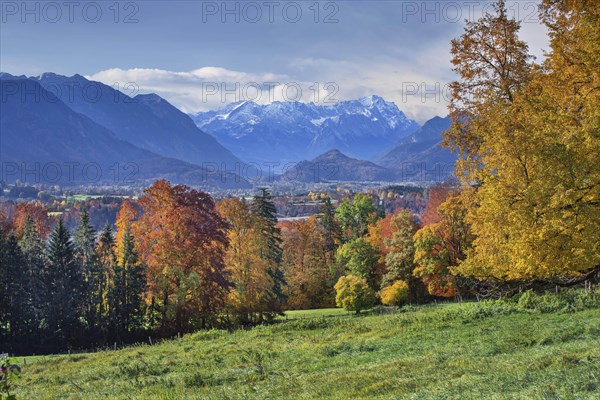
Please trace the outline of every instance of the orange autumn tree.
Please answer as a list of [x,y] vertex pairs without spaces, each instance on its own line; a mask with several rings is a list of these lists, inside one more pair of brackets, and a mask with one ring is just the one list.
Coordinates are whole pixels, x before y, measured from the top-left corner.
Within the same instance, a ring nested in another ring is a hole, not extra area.
[[287,308],[301,309],[325,307],[334,305],[334,295],[332,289],[332,275],[329,267],[328,244],[325,230],[313,215],[305,221],[288,221],[280,224],[283,242],[282,268],[287,282],[286,291],[287,297]]
[[192,189],[184,185],[171,186],[167,180],[158,180],[146,189],[139,202],[142,214],[132,225],[140,257],[148,267],[148,296],[159,310],[161,331],[165,334],[187,331],[195,327],[206,327],[214,325],[219,312],[224,306],[228,290],[232,286],[226,274],[224,259],[227,246],[227,222],[217,213],[213,199],[206,193]]
[[430,189],[427,204],[421,216],[420,221],[423,226],[432,224],[436,223],[440,221],[440,216],[438,212],[439,206],[451,196],[454,190],[452,186],[448,183],[442,183],[444,184],[439,184]]
[[133,200],[129,199],[124,199],[118,212],[117,213],[115,225],[116,225],[117,229],[115,236],[116,247],[115,251],[117,259],[121,264],[124,254],[125,237],[127,232],[131,230],[132,224],[139,215],[140,211]]
[[32,202],[20,203],[16,205],[13,220],[13,226],[18,238],[22,237],[23,231],[25,226],[25,222],[28,216],[31,217],[39,233],[40,237],[45,238],[49,235],[52,226],[52,222],[48,215],[48,211],[44,204],[38,201]]
[[393,230],[391,222],[395,214],[388,214],[383,218],[378,220],[368,226],[368,233],[365,237],[366,241],[379,250],[380,254],[378,270],[381,276],[383,275],[385,268],[385,258],[390,249],[387,243],[393,237]]

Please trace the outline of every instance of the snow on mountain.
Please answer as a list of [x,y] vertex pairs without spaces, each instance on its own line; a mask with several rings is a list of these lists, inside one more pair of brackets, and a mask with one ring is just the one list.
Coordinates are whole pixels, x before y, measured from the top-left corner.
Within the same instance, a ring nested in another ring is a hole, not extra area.
[[402,138],[416,131],[420,125],[408,118],[393,102],[387,102],[379,96],[369,96],[354,100],[344,101],[328,105],[294,102],[276,102],[266,105],[260,105],[250,101],[242,101],[229,104],[221,109],[192,115],[193,120],[200,129],[213,135],[224,145],[245,161],[252,162],[295,162],[312,158],[332,148],[337,148],[352,157],[370,159],[380,156]]

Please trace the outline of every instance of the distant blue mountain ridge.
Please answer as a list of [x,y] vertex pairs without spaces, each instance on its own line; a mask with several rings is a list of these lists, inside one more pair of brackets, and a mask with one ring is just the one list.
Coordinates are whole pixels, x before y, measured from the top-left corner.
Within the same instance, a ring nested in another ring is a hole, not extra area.
[[[103,83],[91,81],[80,75],[68,77],[47,72],[37,77],[15,76],[0,72],[2,99],[0,106],[0,161],[14,164],[60,162],[97,163],[107,170],[116,163],[123,165],[133,162],[138,169],[134,175],[139,180],[149,180],[162,177],[198,186],[239,188],[250,187],[250,183],[234,172],[243,170],[246,163],[299,163],[297,167],[308,170],[324,163],[338,163],[335,176],[330,174],[329,180],[388,181],[413,179],[439,180],[451,173],[455,155],[440,147],[443,131],[449,127],[449,118],[435,117],[421,126],[409,118],[394,104],[378,96],[369,96],[328,105],[293,102],[275,102],[264,106],[251,102],[234,102],[219,110],[187,115],[156,94],[147,94],[131,97]],[[425,176],[417,170],[431,171],[441,165],[445,169],[434,178]],[[307,172],[298,179],[321,181],[325,178]],[[83,177],[80,183],[99,184]],[[17,173],[2,179],[19,177]],[[223,167],[227,172],[215,171]]]

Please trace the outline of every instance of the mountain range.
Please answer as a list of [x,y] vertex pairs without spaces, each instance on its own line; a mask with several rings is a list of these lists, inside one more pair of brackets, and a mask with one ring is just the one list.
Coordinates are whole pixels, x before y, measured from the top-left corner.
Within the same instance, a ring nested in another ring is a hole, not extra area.
[[390,151],[373,162],[352,158],[335,149],[326,152],[310,160],[305,160],[298,163],[292,168],[288,168],[280,178],[283,180],[307,183],[315,183],[331,181],[352,181],[359,182],[363,181],[410,182],[440,182],[448,180],[452,173],[456,156],[441,146],[442,138],[442,132],[449,128],[452,121],[448,118],[434,117],[426,122],[423,126],[413,133],[400,139]]
[[[129,183],[133,180],[150,180],[164,177],[173,181],[211,187],[251,187],[247,181],[230,172],[226,174],[214,173],[224,163],[229,172],[242,162],[211,136],[198,129],[190,118],[157,95],[139,95],[132,98],[104,84],[90,81],[79,75],[68,78],[53,74],[44,74],[38,77],[15,77],[4,73],[0,75],[2,94],[0,106],[0,158],[3,164],[3,179],[23,179],[40,183],[70,183],[74,184]],[[77,168],[68,166],[77,163]],[[99,169],[101,177],[96,179]]]
[[[282,165],[297,164],[278,178],[304,182],[343,181],[434,181],[448,179],[456,156],[441,147],[442,133],[451,124],[448,118],[435,117],[421,126],[407,117],[396,105],[375,95],[328,105],[293,102],[275,102],[265,106],[250,102],[236,102],[214,111],[187,115],[156,94],[130,96],[107,85],[89,80],[80,75],[67,77],[47,72],[37,77],[15,76],[0,72],[1,95],[0,110],[0,159],[2,163],[2,179],[37,181],[41,183],[106,184],[125,184],[148,181],[162,177],[196,186],[228,188],[250,188],[251,183],[239,176],[257,163],[272,162]],[[80,168],[92,163],[92,170],[73,172],[73,163]],[[57,165],[61,176],[56,179]],[[98,168],[102,177],[96,178]]]
[[198,127],[216,137],[218,141],[230,149],[244,161],[257,163],[266,162],[278,162],[285,163],[311,159],[331,149],[336,149],[352,157],[363,159],[371,159],[384,154],[401,138],[417,130],[419,126],[416,122],[408,118],[394,103],[388,102],[378,96],[370,96],[328,105],[294,102],[274,102],[263,106],[250,101],[244,101],[232,103],[218,110],[194,114],[192,118]]

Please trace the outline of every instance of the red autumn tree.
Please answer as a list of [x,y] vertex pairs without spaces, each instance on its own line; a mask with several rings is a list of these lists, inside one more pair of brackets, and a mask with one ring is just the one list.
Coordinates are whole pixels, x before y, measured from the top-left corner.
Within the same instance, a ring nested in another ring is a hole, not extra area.
[[172,186],[167,180],[159,180],[145,190],[139,201],[142,214],[132,225],[141,258],[148,267],[148,295],[161,313],[161,331],[166,334],[185,331],[196,326],[204,328],[213,325],[220,309],[224,307],[227,294],[231,284],[227,278],[224,260],[227,243],[227,222],[217,213],[213,199],[206,193],[181,185]]

